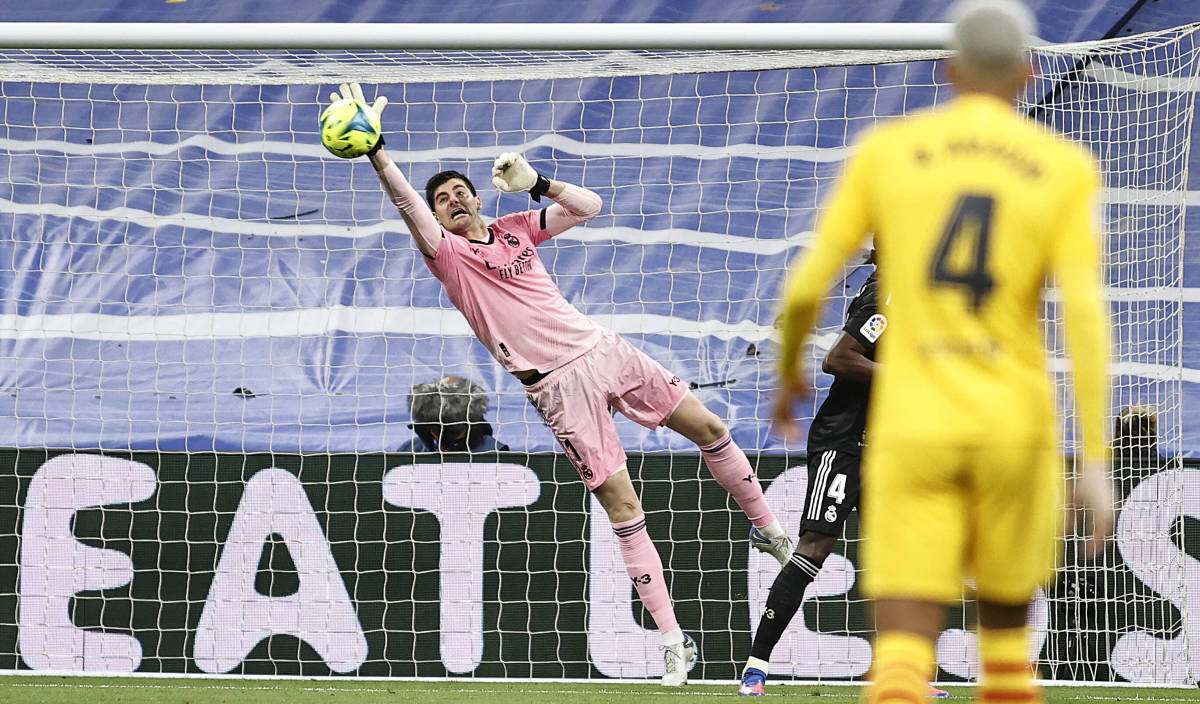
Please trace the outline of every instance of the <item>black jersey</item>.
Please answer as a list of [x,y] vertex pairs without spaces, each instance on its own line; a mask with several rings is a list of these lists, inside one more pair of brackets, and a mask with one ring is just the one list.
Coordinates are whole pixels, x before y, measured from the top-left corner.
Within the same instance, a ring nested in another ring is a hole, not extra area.
[[[837,450],[857,454],[861,452],[870,396],[870,383],[835,377],[826,399],[820,407],[810,427],[807,450],[810,457],[823,450]],[[878,309],[876,294],[878,284],[874,271],[863,284],[859,292],[849,305],[843,331],[858,341],[865,349],[867,358],[875,359],[876,345],[887,325],[887,319]]]

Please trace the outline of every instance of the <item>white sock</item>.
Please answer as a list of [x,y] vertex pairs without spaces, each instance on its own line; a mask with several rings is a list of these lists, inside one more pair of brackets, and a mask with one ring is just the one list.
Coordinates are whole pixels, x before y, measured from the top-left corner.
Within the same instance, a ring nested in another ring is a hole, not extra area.
[[751,656],[748,659],[746,666],[743,670],[744,675],[745,670],[751,668],[759,670],[765,674],[769,674],[769,662]]
[[662,633],[662,644],[665,646],[671,646],[680,644],[684,642],[684,636],[681,628],[677,627],[676,628]]
[[779,537],[784,537],[786,533],[777,519],[771,523],[758,529],[761,533],[769,539],[773,540]]

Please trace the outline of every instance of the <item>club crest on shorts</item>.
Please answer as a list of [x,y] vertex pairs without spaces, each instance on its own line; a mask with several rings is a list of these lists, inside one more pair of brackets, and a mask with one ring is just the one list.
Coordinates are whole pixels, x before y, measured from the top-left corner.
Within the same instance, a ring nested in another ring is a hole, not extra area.
[[860,332],[864,338],[872,343],[876,342],[885,330],[887,326],[887,318],[882,314],[877,313],[869,318],[860,328]]

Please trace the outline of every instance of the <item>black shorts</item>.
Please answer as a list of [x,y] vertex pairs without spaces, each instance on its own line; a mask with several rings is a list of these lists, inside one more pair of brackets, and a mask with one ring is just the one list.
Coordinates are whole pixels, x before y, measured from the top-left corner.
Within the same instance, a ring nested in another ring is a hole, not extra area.
[[856,454],[835,450],[825,450],[809,457],[807,489],[800,534],[809,531],[836,537],[841,537],[844,523],[850,512],[858,507],[860,496],[860,473],[861,457]]

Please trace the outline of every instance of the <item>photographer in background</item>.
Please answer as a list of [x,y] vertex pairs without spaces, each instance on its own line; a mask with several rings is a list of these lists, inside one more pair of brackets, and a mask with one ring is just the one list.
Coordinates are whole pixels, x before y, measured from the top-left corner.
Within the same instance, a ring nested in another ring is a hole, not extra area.
[[507,451],[509,447],[494,439],[492,426],[484,419],[489,403],[484,389],[470,380],[454,376],[447,376],[435,381],[415,385],[409,397],[409,405],[415,437],[400,446],[398,452],[480,452]]

